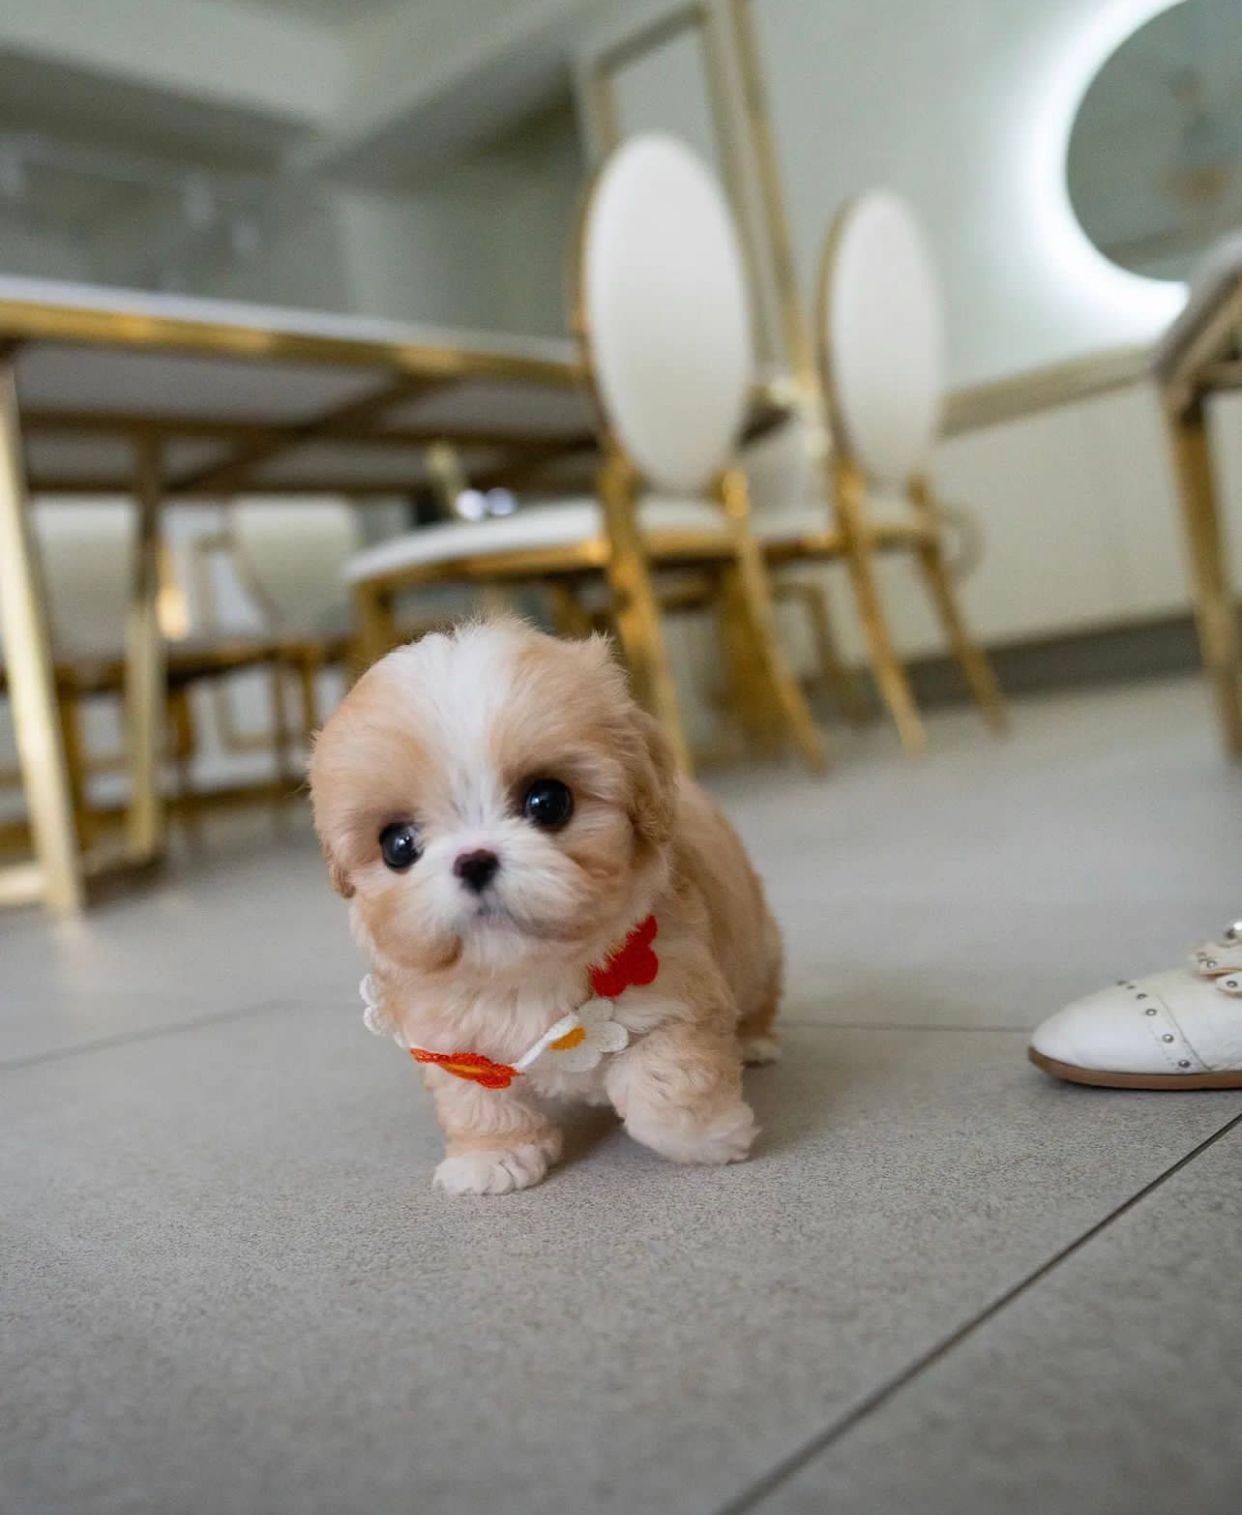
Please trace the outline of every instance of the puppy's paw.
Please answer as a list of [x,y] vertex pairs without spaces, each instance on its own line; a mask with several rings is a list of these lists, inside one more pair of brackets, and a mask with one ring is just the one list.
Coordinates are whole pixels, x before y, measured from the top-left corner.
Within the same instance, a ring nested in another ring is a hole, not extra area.
[[543,1179],[551,1162],[559,1155],[560,1139],[558,1134],[506,1149],[471,1151],[447,1157],[439,1164],[434,1175],[434,1184],[452,1195],[477,1194],[502,1194],[533,1186]]
[[723,1164],[741,1161],[747,1157],[758,1130],[752,1110],[743,1101],[738,1102],[693,1125],[684,1119],[668,1125],[638,1118],[636,1111],[627,1122],[627,1128],[633,1137],[671,1161],[688,1164]]
[[770,1064],[779,1060],[781,1055],[781,1044],[778,1036],[770,1033],[744,1036],[740,1040],[740,1047],[744,1063],[748,1066],[760,1066]]

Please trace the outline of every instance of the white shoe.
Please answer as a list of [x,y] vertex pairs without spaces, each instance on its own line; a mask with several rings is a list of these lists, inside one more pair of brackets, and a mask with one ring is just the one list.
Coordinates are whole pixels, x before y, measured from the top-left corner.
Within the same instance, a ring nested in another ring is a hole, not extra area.
[[1059,1078],[1082,1084],[1141,1089],[1175,1089],[1242,1088],[1242,919],[1228,927],[1221,941],[1204,943],[1190,955],[1187,966],[1136,980],[1119,980],[1115,986],[1072,1003],[1042,1023],[1030,1038],[1029,1057],[1041,1068]]

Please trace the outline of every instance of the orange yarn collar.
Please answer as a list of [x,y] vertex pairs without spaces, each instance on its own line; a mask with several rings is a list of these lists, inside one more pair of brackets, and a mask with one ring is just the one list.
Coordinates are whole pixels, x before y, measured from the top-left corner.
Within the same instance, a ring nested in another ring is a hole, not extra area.
[[628,1043],[628,1031],[611,1018],[611,1009],[604,1002],[615,1000],[629,988],[651,985],[659,973],[659,959],[652,945],[659,930],[655,915],[648,915],[630,931],[622,944],[600,966],[590,969],[592,999],[554,1023],[514,1065],[499,1063],[473,1051],[439,1053],[413,1046],[408,1049],[416,1061],[440,1067],[444,1072],[490,1089],[505,1089],[539,1059],[547,1056],[549,1065],[559,1063],[563,1071],[584,1071],[595,1065],[605,1053],[622,1050]]

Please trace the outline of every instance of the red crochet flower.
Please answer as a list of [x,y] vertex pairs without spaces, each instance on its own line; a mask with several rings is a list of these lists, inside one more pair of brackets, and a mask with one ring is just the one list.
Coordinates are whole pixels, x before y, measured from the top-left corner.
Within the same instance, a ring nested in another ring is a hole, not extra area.
[[450,1054],[439,1054],[419,1048],[411,1048],[411,1055],[420,1063],[431,1064],[441,1067],[444,1071],[462,1079],[475,1082],[488,1089],[506,1089],[518,1074],[511,1066],[496,1063],[481,1054],[472,1052],[462,1052]]
[[591,970],[591,983],[594,994],[600,998],[615,999],[630,987],[647,985],[653,982],[658,974],[659,960],[651,945],[657,934],[658,927],[655,915],[649,915],[631,931],[622,945],[611,954],[603,966]]

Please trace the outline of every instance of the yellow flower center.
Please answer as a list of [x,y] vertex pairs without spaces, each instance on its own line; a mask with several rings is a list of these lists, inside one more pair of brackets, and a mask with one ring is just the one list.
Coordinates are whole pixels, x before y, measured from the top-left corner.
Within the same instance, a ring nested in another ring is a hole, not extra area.
[[551,1050],[556,1051],[569,1050],[581,1044],[586,1038],[586,1027],[578,1025],[559,1038],[553,1041],[550,1045]]

